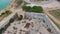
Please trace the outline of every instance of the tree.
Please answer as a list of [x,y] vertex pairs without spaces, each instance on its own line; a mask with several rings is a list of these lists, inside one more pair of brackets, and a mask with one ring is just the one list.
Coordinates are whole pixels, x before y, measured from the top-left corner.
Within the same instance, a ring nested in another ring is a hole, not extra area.
[[38,11],[34,9],[30,9],[30,12],[36,12]]
[[1,28],[0,30],[0,34],[2,34],[2,33],[4,29],[5,28]]
[[43,12],[43,8],[40,6],[38,6],[38,9],[41,14]]
[[43,13],[43,8],[40,6],[34,6],[32,7],[28,6],[24,6],[21,8],[25,11],[35,12],[42,13]]
[[22,9],[26,11],[28,11],[32,8],[29,6],[23,6]]
[[31,10],[29,11],[33,12],[37,12],[42,13],[43,12],[43,8],[40,6],[33,6]]

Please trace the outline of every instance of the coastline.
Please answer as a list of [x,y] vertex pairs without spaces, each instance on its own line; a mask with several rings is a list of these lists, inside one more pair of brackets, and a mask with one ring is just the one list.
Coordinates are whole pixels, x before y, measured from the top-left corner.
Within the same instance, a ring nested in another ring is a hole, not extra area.
[[13,6],[16,0],[12,0],[10,3],[5,9],[10,9],[11,7],[12,6]]
[[0,15],[2,12],[5,12],[5,10],[9,10],[11,7],[12,6],[13,6],[16,0],[11,0],[10,4],[4,9],[0,11]]

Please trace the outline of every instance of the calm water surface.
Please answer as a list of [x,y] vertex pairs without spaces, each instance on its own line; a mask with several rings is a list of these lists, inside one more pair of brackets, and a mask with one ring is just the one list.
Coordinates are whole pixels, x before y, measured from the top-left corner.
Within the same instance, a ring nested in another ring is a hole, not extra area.
[[12,0],[0,0],[0,10],[4,9],[5,8],[9,5]]

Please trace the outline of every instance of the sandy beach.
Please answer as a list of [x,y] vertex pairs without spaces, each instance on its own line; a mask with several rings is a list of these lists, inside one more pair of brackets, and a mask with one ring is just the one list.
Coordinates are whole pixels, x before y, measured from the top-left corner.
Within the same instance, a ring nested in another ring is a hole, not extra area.
[[10,5],[6,7],[6,9],[10,9],[14,4],[16,0],[12,0],[10,4],[8,4]]

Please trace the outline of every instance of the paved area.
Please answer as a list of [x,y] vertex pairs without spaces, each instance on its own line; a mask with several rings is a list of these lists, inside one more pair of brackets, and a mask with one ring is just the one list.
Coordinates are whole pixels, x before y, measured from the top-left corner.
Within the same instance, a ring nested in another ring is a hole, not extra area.
[[43,24],[43,21],[38,19],[24,19],[20,21],[14,21],[7,29],[4,33],[1,34],[53,34],[47,30],[48,27],[47,26],[44,22]]
[[46,11],[53,10],[60,9],[60,3],[55,0],[55,1],[50,0],[49,2],[45,2],[39,3],[33,3],[26,5],[29,6],[42,6],[45,11],[46,15],[47,14],[55,21],[59,24],[60,24],[60,22],[55,18]]

